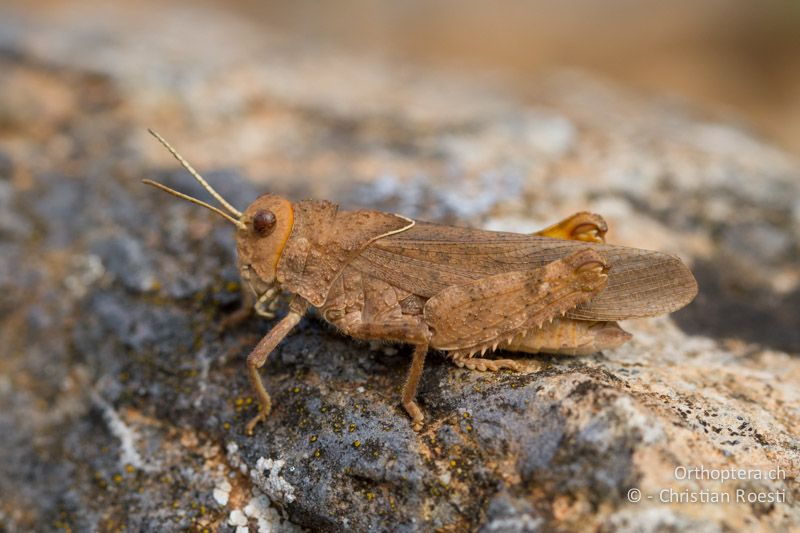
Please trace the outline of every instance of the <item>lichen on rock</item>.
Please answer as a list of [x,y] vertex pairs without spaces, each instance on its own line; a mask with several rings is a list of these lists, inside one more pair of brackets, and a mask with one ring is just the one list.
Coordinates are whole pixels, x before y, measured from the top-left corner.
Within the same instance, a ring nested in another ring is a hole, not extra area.
[[[565,73],[537,81],[534,102],[454,73],[388,66],[369,58],[318,49],[205,7],[193,7],[191,25],[177,8],[160,6],[156,18],[145,8],[121,3],[109,18],[81,5],[46,10],[0,7],[0,282],[0,529],[259,530],[449,531],[786,530],[799,527],[800,292],[798,203],[800,166],[793,158],[740,127],[581,74]],[[343,337],[315,318],[304,319],[261,370],[274,401],[273,413],[251,438],[243,426],[257,408],[244,371],[245,355],[273,323],[258,319],[224,332],[219,324],[240,302],[232,231],[209,214],[140,186],[139,178],[152,177],[196,196],[204,194],[147,135],[146,126],[158,128],[240,209],[265,190],[298,199],[310,196],[443,222],[528,232],[584,209],[600,211],[609,221],[609,241],[677,253],[693,266],[702,290],[695,303],[673,316],[625,323],[635,338],[617,350],[582,357],[526,356],[521,373],[483,374],[464,370],[431,353],[418,394],[428,420],[422,433],[413,432],[398,400],[410,353],[408,347],[362,343]],[[774,479],[687,478],[684,471],[700,468],[783,474]],[[664,490],[682,494],[730,494],[730,504],[660,500]],[[737,493],[785,495],[782,502],[736,501]],[[198,40],[197,28],[214,28]]]

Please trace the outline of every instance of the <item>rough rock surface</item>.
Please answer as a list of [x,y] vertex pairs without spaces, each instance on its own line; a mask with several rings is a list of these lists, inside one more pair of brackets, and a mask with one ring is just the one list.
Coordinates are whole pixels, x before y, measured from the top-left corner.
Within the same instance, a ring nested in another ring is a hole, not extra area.
[[[800,459],[800,165],[738,125],[570,72],[539,81],[529,101],[459,74],[424,71],[309,47],[208,8],[70,6],[0,13],[0,530],[236,530],[420,530],[543,531],[781,530],[800,526],[797,475]],[[276,407],[253,438],[243,435],[243,425],[255,408],[244,371],[244,355],[271,324],[257,320],[225,333],[217,325],[239,302],[231,229],[211,214],[139,185],[140,177],[156,178],[199,197],[203,193],[144,131],[147,125],[161,130],[238,207],[262,191],[381,207],[413,217],[527,232],[587,207],[608,217],[610,241],[680,253],[694,267],[702,292],[693,305],[671,317],[625,324],[636,338],[619,350],[586,357],[529,357],[522,373],[483,374],[460,369],[432,355],[418,394],[429,421],[424,432],[415,435],[397,402],[409,355],[408,347],[364,344],[342,337],[313,318],[304,320],[262,369]],[[777,480],[684,479],[699,467],[778,473]],[[682,494],[730,494],[729,504],[663,502],[663,489]],[[740,503],[736,491],[783,495],[785,501]],[[641,489],[642,502],[630,502],[631,489]]]

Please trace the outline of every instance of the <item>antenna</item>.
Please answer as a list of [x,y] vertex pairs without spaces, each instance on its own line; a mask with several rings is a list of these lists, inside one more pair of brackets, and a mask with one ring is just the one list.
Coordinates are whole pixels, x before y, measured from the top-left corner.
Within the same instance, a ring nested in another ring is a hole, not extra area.
[[223,211],[207,203],[170,188],[160,183],[145,178],[142,183],[152,186],[170,194],[196,204],[206,208],[220,215],[241,229],[246,229],[246,225],[239,220],[235,219]]
[[[218,193],[211,186],[163,137],[153,130],[148,128],[148,132],[156,138],[175,158],[215,199],[233,215],[241,219],[242,213],[236,209],[229,203]],[[174,193],[178,192],[170,189],[168,192]],[[154,181],[150,185],[157,185]],[[163,191],[168,188],[162,188]],[[180,196],[179,192],[176,196]]]

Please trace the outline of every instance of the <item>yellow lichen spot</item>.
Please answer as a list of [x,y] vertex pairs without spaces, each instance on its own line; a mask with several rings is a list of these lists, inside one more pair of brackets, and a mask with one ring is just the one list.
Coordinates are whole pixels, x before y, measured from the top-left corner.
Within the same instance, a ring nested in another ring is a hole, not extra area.
[[319,458],[321,454],[320,450],[318,449],[319,450],[315,450],[314,455],[315,458]]
[[375,498],[375,494],[372,492],[368,492],[367,491],[366,496],[369,502]]
[[457,464],[456,460],[451,460],[450,463],[449,462],[451,468],[455,468],[457,465]]
[[136,469],[135,468],[135,467],[129,464],[130,465],[126,465],[125,469],[127,473],[134,473]]
[[245,400],[245,405],[249,406],[250,405],[253,403],[253,398],[251,397],[247,397]]
[[193,509],[197,509],[198,507],[198,503],[196,502],[192,502],[191,504],[191,508]]
[[300,388],[298,387],[294,387],[292,390],[292,392],[296,394],[300,392]]
[[235,292],[239,290],[240,286],[238,282],[233,281],[229,281],[226,285],[226,290],[229,292]]
[[122,482],[123,478],[121,474],[115,474],[112,479],[113,479],[114,482],[118,484]]
[[175,509],[179,508],[180,504],[180,502],[176,500],[172,502],[172,508]]
[[205,505],[201,505],[200,508],[200,515],[202,516],[206,514],[207,510]]
[[223,422],[223,427],[225,430],[229,430],[231,428],[231,424],[229,422],[225,422],[224,424]]
[[470,413],[468,412],[464,412],[462,415],[463,418],[466,419],[470,418]]
[[237,407],[241,407],[244,403],[244,399],[240,397],[235,400],[235,406]]
[[350,433],[353,433],[356,429],[356,425],[352,423],[350,423],[348,429]]
[[326,413],[328,409],[327,407],[323,407],[319,410],[323,413]]
[[313,443],[317,441],[318,437],[316,435],[312,435],[310,438],[310,442]]
[[466,427],[466,431],[469,432],[470,432],[474,429],[473,428],[471,425],[467,425]]
[[361,442],[358,440],[357,440],[353,442],[353,446],[356,448],[359,448],[361,446]]

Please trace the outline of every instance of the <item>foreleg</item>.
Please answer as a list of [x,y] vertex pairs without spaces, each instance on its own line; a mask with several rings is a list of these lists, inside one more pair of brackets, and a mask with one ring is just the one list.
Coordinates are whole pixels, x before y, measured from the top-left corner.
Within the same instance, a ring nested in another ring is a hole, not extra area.
[[251,317],[254,312],[255,298],[252,290],[248,287],[243,286],[240,290],[241,298],[241,306],[222,320],[221,325],[222,331],[237,327]]
[[251,289],[243,286],[241,290],[241,304],[240,308],[229,315],[223,320],[221,326],[223,330],[235,327],[246,321],[255,314],[264,318],[269,319],[275,318],[275,312],[278,302],[277,293],[279,289],[271,288],[256,298]]
[[289,304],[289,313],[262,338],[248,356],[247,365],[249,378],[260,405],[259,413],[249,421],[246,427],[247,434],[251,434],[255,426],[268,415],[271,409],[271,399],[257,370],[264,365],[269,355],[301,319],[307,309],[308,303],[296,296]]

